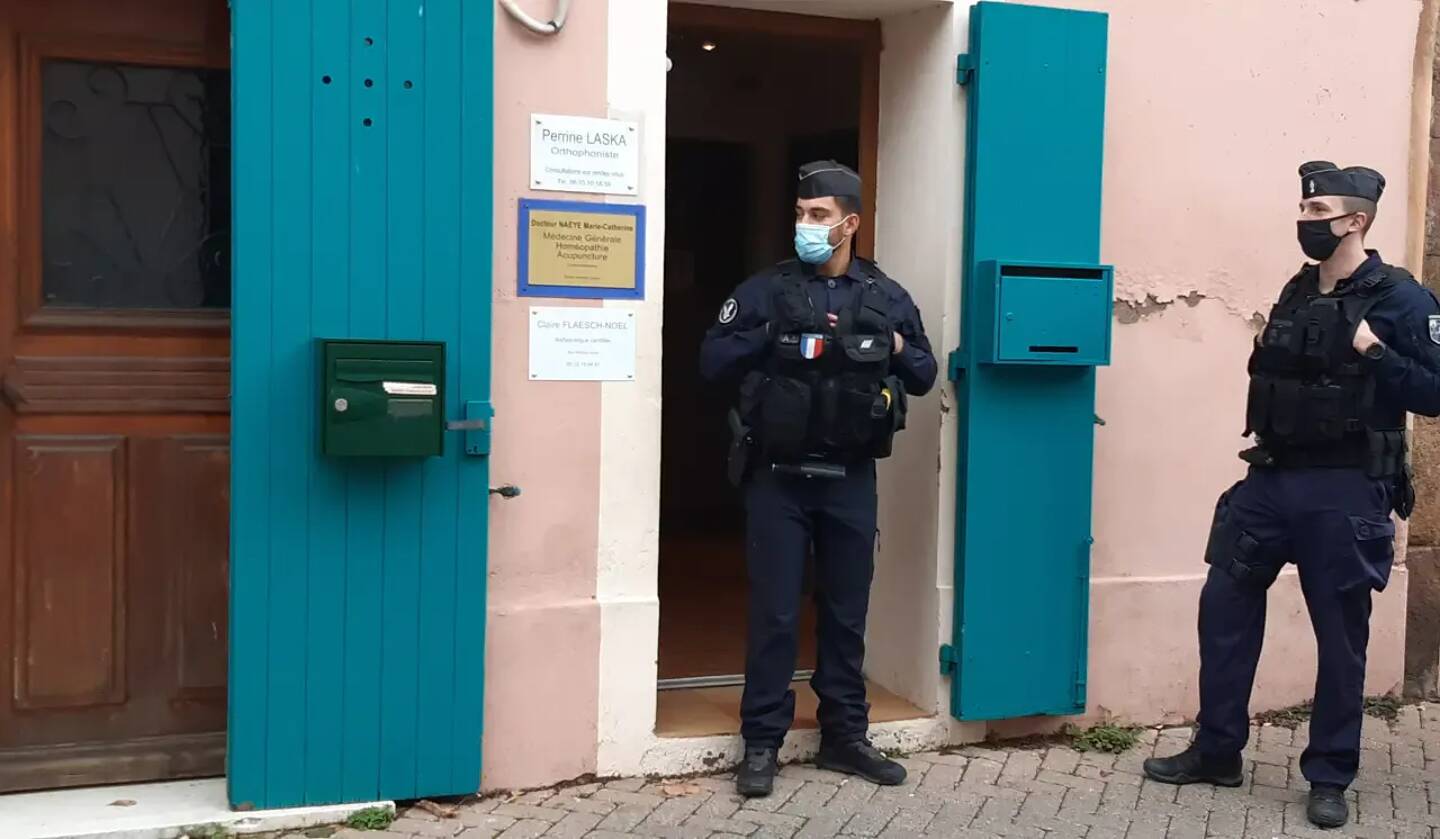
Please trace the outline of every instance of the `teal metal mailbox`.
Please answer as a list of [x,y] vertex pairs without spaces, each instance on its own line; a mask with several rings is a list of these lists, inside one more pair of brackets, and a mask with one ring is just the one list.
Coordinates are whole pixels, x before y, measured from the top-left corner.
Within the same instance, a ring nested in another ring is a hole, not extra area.
[[1110,332],[1112,318],[1113,270],[1108,266],[1033,263],[987,260],[977,267],[976,290],[985,313],[983,338],[977,345],[983,350],[979,362],[994,364],[1105,365],[1109,362]]
[[323,455],[342,457],[412,458],[441,456],[444,447],[445,365],[444,343],[431,342],[367,341],[340,341],[321,339],[322,386],[321,425]]

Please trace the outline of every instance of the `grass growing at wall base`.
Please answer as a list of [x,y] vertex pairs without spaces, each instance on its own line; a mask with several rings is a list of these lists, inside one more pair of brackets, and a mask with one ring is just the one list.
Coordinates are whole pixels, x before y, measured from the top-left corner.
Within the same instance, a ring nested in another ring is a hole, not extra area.
[[1293,729],[1308,721],[1312,713],[1312,703],[1308,701],[1292,706],[1263,712],[1255,715],[1255,722],[1262,725],[1270,725]]
[[363,831],[377,831],[387,829],[394,821],[395,815],[390,809],[381,807],[365,808],[351,814],[346,821],[346,825],[353,829]]
[[[1254,720],[1259,723],[1294,729],[1309,720],[1313,712],[1313,703],[1308,701],[1299,704],[1258,714]],[[1400,710],[1405,704],[1400,697],[1388,694],[1379,696],[1365,697],[1364,702],[1364,712],[1369,716],[1394,723],[1398,718]]]
[[1083,730],[1073,726],[1067,727],[1066,734],[1071,738],[1071,747],[1080,752],[1098,752],[1110,754],[1120,754],[1132,748],[1139,742],[1140,728],[1136,727],[1107,724],[1094,725]]
[[1384,695],[1373,697],[1367,697],[1364,702],[1365,714],[1391,722],[1395,722],[1398,718],[1400,709],[1404,704],[1399,697],[1392,695]]

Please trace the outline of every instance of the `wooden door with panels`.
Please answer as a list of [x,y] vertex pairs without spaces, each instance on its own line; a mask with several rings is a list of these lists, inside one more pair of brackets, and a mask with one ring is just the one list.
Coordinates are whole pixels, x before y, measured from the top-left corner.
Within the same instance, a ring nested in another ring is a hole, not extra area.
[[226,697],[229,482],[230,141],[229,18],[225,0],[0,0],[0,791],[223,774]]

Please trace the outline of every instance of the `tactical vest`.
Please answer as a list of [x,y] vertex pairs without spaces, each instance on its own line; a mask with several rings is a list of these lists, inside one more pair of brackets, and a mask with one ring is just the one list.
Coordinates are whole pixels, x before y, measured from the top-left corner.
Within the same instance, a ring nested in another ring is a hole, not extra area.
[[1308,269],[1290,281],[1282,292],[1251,355],[1248,365],[1250,381],[1246,415],[1246,435],[1254,434],[1265,448],[1280,451],[1291,449],[1364,449],[1370,432],[1377,430],[1373,380],[1351,344],[1358,325],[1380,299],[1380,293],[1392,280],[1384,270],[1373,272],[1330,295],[1319,296],[1315,269]]
[[772,298],[771,349],[764,367],[742,381],[739,410],[769,458],[778,462],[816,456],[834,456],[841,460],[889,456],[894,434],[903,427],[906,408],[903,386],[890,373],[894,326],[889,316],[889,300],[881,278],[867,272],[853,303],[837,313],[838,325],[829,328],[825,310],[815,306],[807,290],[807,275],[791,264],[781,269]]

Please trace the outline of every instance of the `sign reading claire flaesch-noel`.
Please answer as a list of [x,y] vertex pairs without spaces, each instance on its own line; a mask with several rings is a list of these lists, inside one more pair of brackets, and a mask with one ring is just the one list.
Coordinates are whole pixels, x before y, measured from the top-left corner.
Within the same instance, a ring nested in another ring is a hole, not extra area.
[[519,266],[517,291],[520,296],[593,299],[643,299],[645,217],[644,206],[520,199],[519,206]]
[[531,188],[541,190],[628,195],[639,195],[639,138],[638,123],[587,117],[534,114],[531,121]]
[[636,319],[634,310],[611,308],[531,307],[530,315],[529,354],[529,378],[533,381],[634,381],[636,368]]

